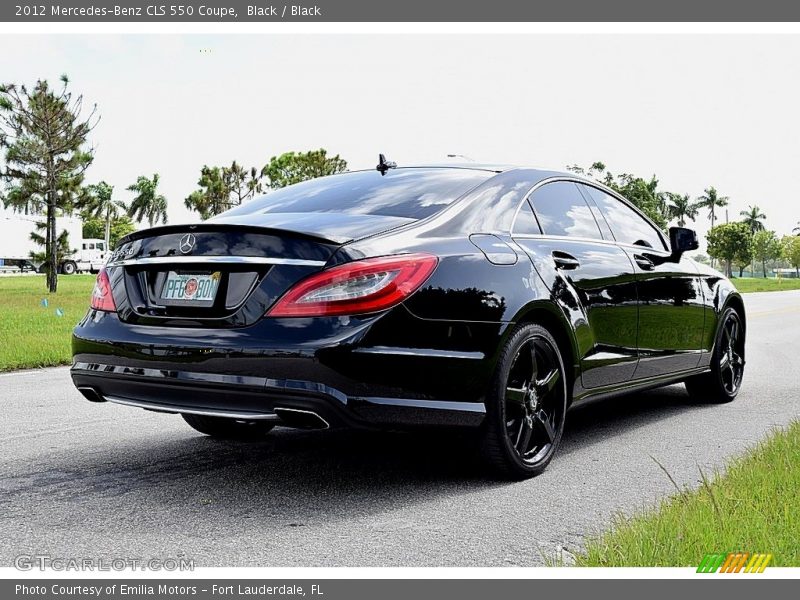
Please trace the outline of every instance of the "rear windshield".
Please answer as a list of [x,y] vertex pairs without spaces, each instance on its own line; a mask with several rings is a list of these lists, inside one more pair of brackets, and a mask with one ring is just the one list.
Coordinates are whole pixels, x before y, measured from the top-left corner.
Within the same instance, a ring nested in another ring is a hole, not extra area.
[[378,170],[346,173],[315,179],[280,189],[226,212],[223,216],[262,213],[304,213],[327,212],[376,215],[421,219],[440,211],[459,197],[493,176],[493,172],[466,169],[448,168],[424,169],[420,168],[391,169],[383,176]]

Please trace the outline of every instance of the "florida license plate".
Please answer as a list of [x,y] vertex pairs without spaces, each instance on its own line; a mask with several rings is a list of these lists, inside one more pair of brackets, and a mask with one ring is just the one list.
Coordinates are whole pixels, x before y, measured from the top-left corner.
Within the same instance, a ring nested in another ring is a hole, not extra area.
[[170,271],[167,276],[161,295],[162,300],[177,301],[194,304],[208,304],[213,303],[220,281],[220,271],[209,274],[189,274]]

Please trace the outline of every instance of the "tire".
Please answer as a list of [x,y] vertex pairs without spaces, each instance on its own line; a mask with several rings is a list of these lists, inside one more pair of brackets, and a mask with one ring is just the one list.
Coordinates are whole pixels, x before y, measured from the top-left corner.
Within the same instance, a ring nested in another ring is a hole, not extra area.
[[711,371],[691,378],[685,381],[685,386],[690,396],[695,400],[710,403],[725,403],[733,401],[736,397],[741,387],[745,365],[744,356],[745,332],[744,325],[740,316],[734,308],[728,308],[723,312],[715,340],[711,361]]
[[504,479],[521,480],[543,473],[555,454],[563,435],[568,393],[567,376],[560,350],[553,336],[540,325],[528,324],[517,327],[501,351],[497,368],[486,399],[486,417],[482,433],[482,454],[494,476]]
[[275,426],[271,423],[263,421],[243,421],[227,418],[206,416],[190,414],[182,414],[183,419],[193,428],[199,432],[212,437],[222,439],[247,440],[256,440],[262,438]]
[[62,266],[62,273],[66,275],[71,275],[77,273],[77,265],[71,261],[66,261]]

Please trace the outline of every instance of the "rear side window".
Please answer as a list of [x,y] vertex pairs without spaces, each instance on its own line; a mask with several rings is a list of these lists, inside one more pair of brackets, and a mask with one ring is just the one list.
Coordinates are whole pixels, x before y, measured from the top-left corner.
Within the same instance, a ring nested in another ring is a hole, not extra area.
[[582,184],[576,184],[583,194],[587,202],[604,239],[607,240],[614,241],[615,239],[611,230],[604,216],[590,194],[589,186],[586,186]]
[[346,173],[315,179],[280,189],[226,212],[224,216],[261,213],[310,213],[329,212],[388,216],[421,219],[440,211],[455,200],[496,174],[488,171],[450,168],[408,168],[388,170],[383,176],[378,170]]
[[667,250],[661,234],[647,220],[634,210],[618,199],[594,187],[586,186],[586,189],[603,214],[616,239],[620,243],[647,247],[659,250]]
[[589,206],[574,182],[553,182],[545,185],[535,191],[531,198],[532,204],[541,227],[546,235],[552,235],[596,239],[602,239],[600,231]]
[[513,234],[520,235],[539,235],[542,233],[528,200],[524,200],[519,208],[513,227]]

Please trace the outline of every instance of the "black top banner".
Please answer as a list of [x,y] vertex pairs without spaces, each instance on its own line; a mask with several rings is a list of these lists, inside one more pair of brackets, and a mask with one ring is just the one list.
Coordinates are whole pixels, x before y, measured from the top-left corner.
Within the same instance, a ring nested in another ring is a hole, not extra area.
[[246,0],[229,0],[198,2],[164,3],[142,0],[121,0],[117,2],[102,0],[65,0],[25,2],[4,1],[0,5],[0,21],[5,22],[752,22],[780,22],[800,20],[800,3],[786,0],[761,0],[757,2],[738,0],[573,0],[494,0],[483,2],[472,0],[317,0],[312,2],[292,3]]

